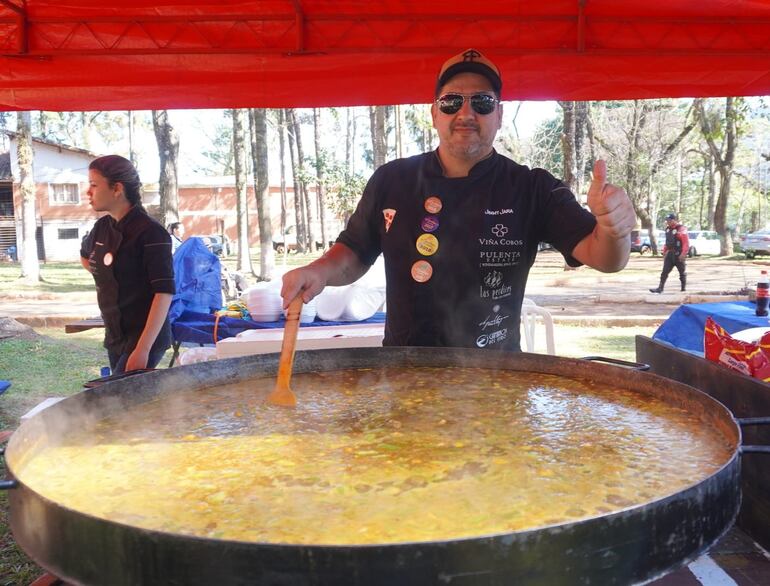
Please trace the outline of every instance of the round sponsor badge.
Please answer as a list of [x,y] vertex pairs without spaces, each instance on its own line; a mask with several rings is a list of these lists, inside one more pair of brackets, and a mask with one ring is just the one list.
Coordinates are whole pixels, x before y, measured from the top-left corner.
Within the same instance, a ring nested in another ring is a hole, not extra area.
[[416,240],[416,249],[424,256],[432,256],[438,249],[439,243],[436,237],[431,234],[423,234]]
[[430,263],[424,260],[418,260],[412,265],[411,272],[412,278],[419,283],[427,282],[432,276],[433,269]]
[[424,207],[427,212],[431,214],[435,214],[439,212],[442,208],[442,203],[440,199],[436,196],[431,196],[426,199],[424,203]]
[[103,262],[105,266],[109,266],[111,265],[113,261],[113,257],[112,253],[109,252],[104,255]]
[[428,215],[423,218],[421,222],[421,228],[426,232],[433,232],[438,229],[439,225],[439,220],[437,216],[433,215]]

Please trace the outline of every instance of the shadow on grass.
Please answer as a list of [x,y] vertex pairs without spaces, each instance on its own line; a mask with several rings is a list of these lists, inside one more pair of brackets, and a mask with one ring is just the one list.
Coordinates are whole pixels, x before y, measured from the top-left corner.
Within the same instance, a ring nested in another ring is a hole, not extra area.
[[90,274],[78,263],[47,263],[40,266],[41,281],[35,284],[29,284],[21,279],[21,267],[17,264],[0,264],[0,292],[9,293],[15,293],[21,291],[32,291],[44,293],[64,293],[93,291],[94,283]]

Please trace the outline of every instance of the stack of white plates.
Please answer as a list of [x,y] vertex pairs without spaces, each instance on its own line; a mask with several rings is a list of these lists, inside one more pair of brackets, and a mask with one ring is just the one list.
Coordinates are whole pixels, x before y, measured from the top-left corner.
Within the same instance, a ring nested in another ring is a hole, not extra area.
[[270,322],[279,320],[282,312],[282,299],[280,296],[280,288],[272,283],[261,283],[247,289],[241,296],[241,299],[246,306],[248,310],[252,320],[260,322]]
[[317,314],[320,319],[326,321],[338,321],[344,312],[350,297],[350,286],[346,286],[338,287],[328,286],[315,298]]
[[346,287],[327,287],[317,298],[317,313],[320,319],[327,321],[340,321],[345,322],[362,321],[370,318],[382,307],[385,300],[385,290],[358,285],[357,283]]
[[[302,309],[300,315],[300,323],[310,323],[314,321],[316,316],[316,302],[315,298],[308,303],[303,304]],[[286,315],[286,311],[284,309],[284,316]]]

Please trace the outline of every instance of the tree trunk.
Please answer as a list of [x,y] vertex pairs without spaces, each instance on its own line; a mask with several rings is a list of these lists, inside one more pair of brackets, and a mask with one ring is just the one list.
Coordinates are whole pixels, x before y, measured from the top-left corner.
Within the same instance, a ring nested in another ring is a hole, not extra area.
[[274,251],[272,245],[272,232],[268,174],[267,123],[267,111],[262,108],[249,110],[251,137],[255,190],[255,196],[257,208],[260,243],[260,268],[259,279],[271,281],[275,262]]
[[325,194],[323,186],[324,176],[324,164],[322,160],[322,154],[320,142],[320,130],[321,125],[320,114],[320,109],[314,108],[314,138],[316,158],[316,189],[318,205],[318,211],[321,235],[322,248],[325,252],[328,246],[328,241],[325,222]]
[[154,130],[160,158],[159,192],[160,206],[160,216],[159,221],[165,226],[173,222],[179,221],[178,200],[178,167],[179,137],[168,119],[168,110],[153,110],[152,113]]
[[373,165],[375,170],[386,162],[387,156],[387,142],[385,121],[386,117],[386,106],[374,106],[370,108],[370,127],[373,150]]
[[727,224],[727,209],[730,195],[737,137],[739,132],[738,115],[735,98],[727,96],[725,106],[724,127],[721,133],[724,137],[722,144],[723,150],[718,147],[715,141],[717,130],[707,114],[705,108],[705,100],[701,98],[695,100],[695,106],[700,122],[702,132],[717,170],[720,176],[719,191],[714,211],[714,228],[721,237],[720,255],[733,255],[733,245]]
[[285,158],[285,140],[286,126],[285,113],[283,109],[277,110],[279,119],[279,145],[280,167],[280,194],[281,204],[280,227],[281,234],[284,235],[286,231],[286,223],[287,205]]
[[563,181],[579,198],[581,194],[577,191],[577,170],[575,152],[575,135],[576,131],[575,120],[575,101],[560,101],[559,104],[563,111],[563,128],[561,138],[561,142],[563,158]]
[[254,274],[251,261],[250,252],[247,188],[247,161],[245,127],[245,112],[241,109],[231,109],[233,124],[233,153],[235,176],[236,204],[237,229],[238,239],[237,270],[242,273]]
[[33,161],[34,155],[31,132],[31,115],[29,111],[19,111],[17,121],[17,149],[20,178],[20,190],[22,202],[22,230],[20,251],[21,269],[21,278],[32,285],[41,281],[36,236],[36,191],[33,172]]
[[346,116],[346,131],[345,154],[345,162],[348,169],[350,169],[352,156],[352,148],[353,150],[352,139],[353,115],[351,107],[345,108]]
[[139,160],[138,153],[136,149],[135,130],[135,112],[130,110],[127,112],[128,116],[129,149],[129,159],[136,168],[138,168]]
[[81,139],[80,146],[84,149],[91,150],[91,126],[87,119],[88,117],[86,112],[79,113],[80,121],[80,131]]
[[575,193],[582,195],[588,190],[585,188],[587,167],[586,160],[586,144],[585,137],[587,133],[588,120],[590,103],[583,101],[575,102],[575,139],[574,143],[575,149],[576,171],[576,178]]
[[403,126],[403,114],[401,105],[395,105],[395,129],[396,151],[396,158],[403,158],[403,138],[402,134]]
[[[314,244],[313,209],[310,200],[306,181],[304,178],[304,173],[299,172],[299,195],[302,202],[303,222],[304,230],[302,242],[305,244],[303,251],[312,252]],[[305,159],[303,145],[302,147],[301,125],[296,114],[296,110],[292,110],[292,116],[293,128],[297,151],[297,160],[298,170],[302,172]],[[297,238],[299,246],[300,236],[298,230]]]
[[[305,216],[304,211],[304,199],[302,195],[302,190],[299,169],[301,162],[296,160],[295,153],[296,128],[294,110],[292,109],[286,109],[287,128],[289,140],[289,148],[291,163],[293,182],[293,195],[295,215],[295,228],[297,252],[305,252],[306,235],[304,221]],[[288,252],[288,242],[285,248]]]

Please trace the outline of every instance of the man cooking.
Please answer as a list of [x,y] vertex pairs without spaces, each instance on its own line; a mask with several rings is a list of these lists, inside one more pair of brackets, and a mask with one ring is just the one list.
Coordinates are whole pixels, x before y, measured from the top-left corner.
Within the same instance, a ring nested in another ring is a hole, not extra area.
[[597,160],[588,196],[589,211],[583,209],[566,185],[542,169],[530,169],[496,152],[492,145],[502,122],[501,77],[498,68],[478,51],[471,49],[446,61],[438,74],[431,114],[439,139],[438,150],[385,164],[374,172],[351,219],[333,247],[317,261],[284,275],[282,292],[285,307],[300,291],[306,303],[328,286],[351,284],[366,272],[381,252],[384,256],[387,285],[387,312],[384,345],[483,347],[502,350],[519,350],[519,321],[526,280],[540,241],[551,243],[571,266],[587,265],[604,272],[615,272],[626,266],[630,248],[630,233],[636,222],[630,199],[622,189],[606,182],[606,163]]

